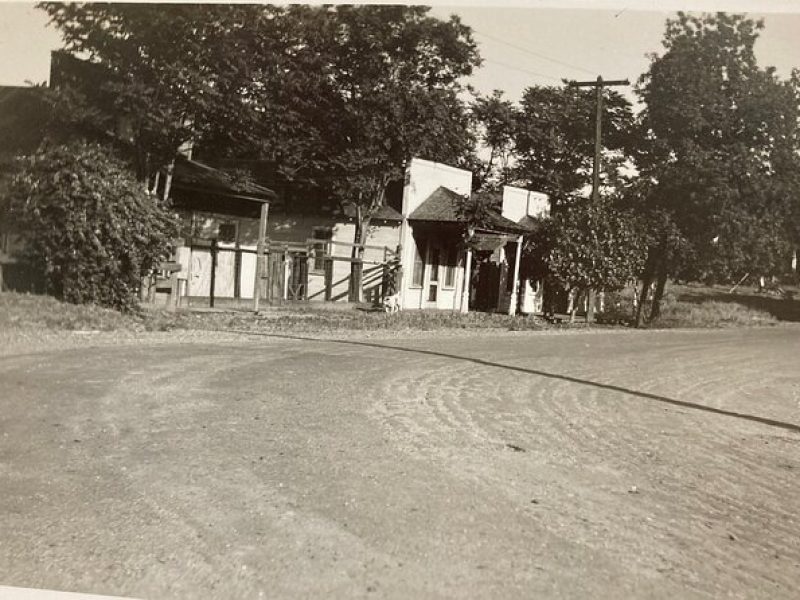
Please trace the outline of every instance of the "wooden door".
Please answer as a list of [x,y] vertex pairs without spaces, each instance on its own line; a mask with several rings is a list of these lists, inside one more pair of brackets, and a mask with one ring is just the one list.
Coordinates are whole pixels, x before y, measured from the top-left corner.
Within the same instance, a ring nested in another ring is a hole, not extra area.
[[425,267],[425,273],[423,287],[423,308],[437,308],[440,294],[441,278],[442,249],[441,245],[431,239],[427,244]]
[[234,247],[223,247],[221,245],[217,251],[217,257],[215,271],[215,276],[214,295],[218,298],[233,298],[235,290],[236,270],[236,252]]
[[210,292],[212,263],[211,250],[204,248],[192,248],[190,262],[190,275],[188,285],[188,295],[195,297],[210,297]]
[[285,256],[284,252],[277,250],[270,250],[268,257],[268,286],[266,299],[269,303],[278,304],[283,301],[285,276],[284,273],[284,262]]
[[478,310],[489,311],[497,307],[499,289],[501,277],[501,270],[500,266],[487,260],[479,262],[476,264],[478,274],[474,304],[474,308]]

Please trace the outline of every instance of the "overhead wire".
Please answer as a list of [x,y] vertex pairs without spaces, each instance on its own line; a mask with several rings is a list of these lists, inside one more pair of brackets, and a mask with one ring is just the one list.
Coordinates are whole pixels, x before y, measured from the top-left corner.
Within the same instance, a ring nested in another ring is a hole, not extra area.
[[549,75],[542,73],[519,67],[500,61],[498,61],[491,59],[484,59],[486,62],[496,64],[500,66],[544,78],[552,80],[561,83],[562,79]]
[[[473,29],[474,33],[493,41],[516,49],[541,59],[549,61],[556,64],[592,75],[597,75],[597,72],[593,71],[571,63],[550,57],[544,54],[490,35]],[[549,77],[556,80],[557,78]]]

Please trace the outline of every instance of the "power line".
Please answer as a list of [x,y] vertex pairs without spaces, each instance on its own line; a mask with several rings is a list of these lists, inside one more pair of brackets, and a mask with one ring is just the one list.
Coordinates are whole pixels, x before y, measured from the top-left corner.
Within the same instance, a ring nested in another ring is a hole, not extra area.
[[484,59],[486,62],[491,63],[511,69],[540,77],[542,77],[553,80],[553,81],[562,82],[562,79],[538,72],[522,68],[506,63],[499,61],[488,59]]
[[475,33],[486,38],[513,48],[537,57],[566,67],[584,72],[591,75],[595,75],[595,72],[573,64],[553,58],[543,54],[495,37],[473,29]]

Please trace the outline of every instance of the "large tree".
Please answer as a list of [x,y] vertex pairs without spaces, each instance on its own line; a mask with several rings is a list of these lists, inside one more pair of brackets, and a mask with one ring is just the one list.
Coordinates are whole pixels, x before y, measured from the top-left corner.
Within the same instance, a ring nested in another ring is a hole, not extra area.
[[[414,6],[327,6],[323,7],[294,7],[273,18],[286,40],[283,52],[275,52],[274,41],[253,43],[252,81],[224,96],[230,100],[229,122],[205,139],[230,154],[271,160],[283,175],[321,186],[343,205],[353,206],[356,217],[354,258],[360,258],[373,216],[385,203],[387,183],[402,178],[404,163],[413,156],[461,165],[473,154],[474,142],[468,110],[460,96],[462,78],[468,76],[480,61],[470,30],[455,17],[445,21],[428,16],[429,8]],[[353,263],[354,293],[360,294],[358,261]],[[244,104],[237,100],[242,94],[248,99]]]
[[[206,5],[202,6],[44,3],[43,7],[63,34],[70,53],[88,58],[100,73],[101,102],[113,116],[109,130],[123,117],[130,149],[141,178],[152,182],[154,174],[169,164],[180,144],[197,139],[227,155],[270,160],[286,176],[326,187],[342,203],[356,206],[356,244],[364,244],[372,215],[385,203],[386,183],[402,176],[403,165],[412,155],[457,164],[471,156],[474,145],[467,110],[460,96],[462,81],[480,61],[470,30],[455,17],[445,21],[428,16],[429,8],[414,6],[334,6]],[[96,90],[80,90],[85,97]]]
[[[516,158],[514,173],[517,181],[529,188],[548,193],[555,218],[551,240],[552,250],[547,260],[554,279],[568,289],[588,292],[590,297],[587,318],[591,322],[594,290],[617,288],[619,279],[631,276],[629,266],[637,264],[638,249],[629,245],[634,241],[626,218],[614,209],[608,197],[617,195],[626,182],[624,168],[630,156],[631,132],[634,122],[630,103],[614,90],[603,90],[600,189],[591,203],[576,200],[577,196],[588,195],[595,152],[596,110],[596,91],[566,85],[562,87],[531,87],[525,90],[518,116],[514,139]],[[625,253],[631,253],[631,261],[625,259]],[[564,204],[565,211],[558,214]]]
[[[534,87],[526,88],[521,103],[515,140],[517,165],[515,171],[516,178],[529,188],[547,193],[556,203],[590,186],[594,152],[596,107],[594,91],[571,87]],[[621,168],[629,155],[633,117],[630,103],[614,90],[605,90],[602,117],[603,134],[602,138],[603,150],[601,185],[614,189],[622,177]]]
[[[470,155],[474,144],[466,108],[458,95],[462,90],[461,80],[479,64],[479,57],[470,30],[455,17],[446,22],[429,16],[429,8],[416,6],[338,6],[325,12],[332,24],[328,67],[333,94],[324,134],[330,160],[323,168],[335,183],[333,190],[341,203],[354,205],[356,218],[354,258],[362,255],[372,217],[385,203],[386,186],[390,181],[401,178],[405,162],[413,156],[455,164]],[[360,264],[354,261],[352,275],[355,298],[360,299]]]
[[[267,62],[270,68],[280,70],[283,64],[274,58],[288,47],[292,35],[281,30],[278,18],[290,9],[253,5],[162,5],[105,3],[44,3],[40,4],[64,38],[65,48],[54,67],[58,114],[82,135],[114,143],[131,157],[138,177],[152,185],[155,173],[169,167],[179,147],[195,140],[206,131],[236,122],[230,115],[242,116],[241,104],[248,101],[247,92],[252,92],[259,59],[264,59],[265,46],[271,49]],[[261,81],[265,89],[274,80]]]
[[514,149],[514,141],[520,116],[518,107],[509,100],[504,98],[502,91],[496,90],[491,94],[486,96],[478,95],[472,103],[470,108],[478,134],[478,140],[483,147],[487,157],[480,162],[474,170],[476,187],[498,188],[510,183],[513,179]]
[[[662,55],[652,55],[650,68],[639,80],[637,91],[645,106],[640,118],[643,143],[636,163],[649,188],[642,208],[667,218],[687,244],[689,252],[671,252],[663,244],[673,243],[676,236],[668,236],[653,244],[644,277],[645,286],[658,279],[660,290],[668,276],[677,273],[713,281],[737,278],[747,273],[773,274],[780,271],[796,235],[800,164],[798,160],[798,123],[800,99],[797,75],[782,81],[772,68],[760,68],[753,49],[763,24],[740,15],[719,14],[696,16],[681,13],[667,22]],[[658,294],[653,308],[658,311]]]

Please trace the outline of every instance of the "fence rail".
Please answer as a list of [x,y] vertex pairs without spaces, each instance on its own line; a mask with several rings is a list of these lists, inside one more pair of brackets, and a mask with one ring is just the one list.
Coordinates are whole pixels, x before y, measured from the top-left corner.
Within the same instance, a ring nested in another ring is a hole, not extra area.
[[[389,247],[309,238],[304,242],[286,242],[266,239],[264,245],[265,265],[261,274],[256,269],[254,285],[261,286],[258,293],[268,304],[281,304],[287,301],[308,301],[310,293],[309,282],[313,270],[311,262],[322,259],[323,265],[324,286],[323,291],[325,300],[335,300],[333,287],[348,281],[347,297],[351,301],[361,300],[364,284],[372,284],[370,290],[379,289],[382,296],[398,290],[402,270],[400,266],[400,247],[393,249]],[[257,249],[242,246],[238,243],[221,243],[216,239],[188,239],[186,244],[192,256],[195,251],[209,252],[208,291],[209,306],[214,307],[216,299],[229,298],[235,301],[242,300],[242,283],[243,255],[257,255]],[[336,245],[367,250],[375,250],[383,253],[383,260],[331,254],[331,248]],[[334,282],[334,266],[337,261],[355,266],[342,281]],[[233,296],[226,294],[219,296],[218,279],[223,275],[228,281],[233,278]],[[192,279],[192,262],[190,258],[186,289],[187,296],[199,297],[189,293]],[[233,261],[220,261],[220,254],[233,253]],[[370,267],[367,281],[363,280],[365,265]],[[321,244],[325,244],[325,254],[318,254]],[[217,273],[221,269],[233,269],[232,273],[228,271]]]

